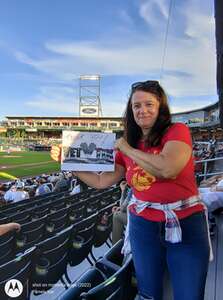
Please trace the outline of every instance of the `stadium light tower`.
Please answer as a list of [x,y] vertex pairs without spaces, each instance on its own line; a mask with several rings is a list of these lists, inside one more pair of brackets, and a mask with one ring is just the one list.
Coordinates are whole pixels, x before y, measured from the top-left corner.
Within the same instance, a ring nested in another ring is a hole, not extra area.
[[100,76],[98,75],[81,75],[79,79],[79,116],[82,117],[92,117],[90,116],[98,117],[102,116],[102,111],[100,97]]

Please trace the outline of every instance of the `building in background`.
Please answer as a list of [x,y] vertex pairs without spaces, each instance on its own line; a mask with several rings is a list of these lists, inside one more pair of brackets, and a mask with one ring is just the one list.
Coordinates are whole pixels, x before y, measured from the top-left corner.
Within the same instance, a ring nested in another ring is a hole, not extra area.
[[[0,127],[0,136],[3,137],[30,139],[38,140],[41,139],[60,139],[63,130],[90,131],[103,132],[113,132],[120,136],[124,130],[122,117],[98,117],[94,116],[68,117],[39,117],[29,116],[25,117],[17,116],[6,116],[6,119]],[[214,135],[216,139],[223,140],[223,131],[220,126],[219,116],[218,103],[198,109],[185,112],[171,114],[173,122],[181,122],[185,123],[190,127],[195,140],[205,140],[209,139]]]

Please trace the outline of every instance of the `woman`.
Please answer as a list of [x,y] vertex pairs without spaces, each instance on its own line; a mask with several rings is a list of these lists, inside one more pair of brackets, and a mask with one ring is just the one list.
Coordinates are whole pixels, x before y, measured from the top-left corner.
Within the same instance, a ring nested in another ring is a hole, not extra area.
[[[172,124],[166,95],[163,89],[157,81],[146,81],[133,84],[124,117],[125,128],[124,136],[116,141],[115,147],[116,151],[115,172],[98,174],[87,172],[76,172],[76,175],[88,185],[97,188],[103,188],[113,185],[125,176],[128,184],[133,189],[133,194],[129,208],[129,235],[139,292],[142,297],[153,296],[155,300],[162,300],[163,275],[166,263],[170,272],[175,300],[203,300],[210,249],[204,207],[200,201],[194,175],[194,170],[192,154],[192,143],[189,130],[186,125],[180,123]],[[52,157],[58,159],[58,148],[52,149]]]

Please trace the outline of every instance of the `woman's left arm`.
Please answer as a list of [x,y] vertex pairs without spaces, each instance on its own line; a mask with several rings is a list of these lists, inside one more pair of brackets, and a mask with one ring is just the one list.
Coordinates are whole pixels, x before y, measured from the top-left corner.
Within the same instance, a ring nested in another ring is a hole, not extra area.
[[162,151],[158,154],[154,154],[146,153],[140,150],[134,148],[129,145],[124,138],[121,138],[116,141],[115,148],[119,150],[134,161],[138,165],[148,172],[157,177],[162,178],[175,178],[183,169],[186,165],[190,158],[192,153],[192,148],[187,144],[181,141],[168,141],[164,146]]

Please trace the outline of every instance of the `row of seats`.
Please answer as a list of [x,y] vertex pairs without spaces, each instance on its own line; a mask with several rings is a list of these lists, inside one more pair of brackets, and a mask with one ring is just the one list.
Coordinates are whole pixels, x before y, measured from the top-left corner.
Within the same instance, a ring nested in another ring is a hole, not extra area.
[[30,248],[16,258],[0,266],[0,299],[7,299],[4,290],[5,283],[11,278],[15,278],[21,281],[24,286],[24,293],[17,299],[28,299],[32,289],[37,294],[47,290],[53,286],[60,278],[63,283],[66,288],[72,283],[67,273],[67,266],[68,262],[72,266],[76,266],[86,258],[93,265],[92,260],[96,261],[91,250],[93,246],[98,247],[102,245],[108,238],[111,232],[112,224],[112,218],[108,218],[107,224],[99,222],[104,214],[111,215],[112,208],[114,204],[110,205],[105,207],[96,213],[71,226],[70,226],[59,232],[54,236],[40,242],[33,247]]
[[101,193],[98,195],[93,194],[84,196],[82,195],[78,196],[74,196],[64,197],[56,199],[45,199],[45,201],[37,204],[31,203],[28,205],[30,206],[23,209],[19,208],[18,210],[13,209],[13,211],[4,211],[1,213],[4,219],[8,217],[8,221],[19,222],[17,223],[23,224],[28,222],[34,219],[35,220],[47,214],[55,212],[63,208],[68,208],[78,203],[83,203],[83,206],[89,199],[88,203],[89,207],[93,205],[94,201],[100,200],[101,205],[109,203],[111,201],[111,197],[116,198],[113,190],[109,190]]
[[[54,201],[56,201],[60,199],[67,199],[67,201],[71,200],[80,199],[78,200],[85,199],[88,197],[99,195],[105,191],[114,190],[114,188],[110,188],[110,189],[101,190],[89,189],[75,195],[70,195],[69,192],[53,193],[35,197],[31,199],[26,199],[18,202],[5,205],[0,208],[0,225],[1,223],[1,218],[8,217],[17,213],[22,212],[29,209],[33,207],[38,207],[46,203],[52,203],[53,205]],[[116,190],[118,190],[117,187]]]
[[60,294],[55,300],[106,300],[134,300],[137,291],[133,265],[131,255],[125,261],[121,253],[122,241],[121,239],[117,244],[112,247],[109,251],[90,268],[82,275],[76,281],[72,282],[68,290]]
[[[99,211],[98,216],[100,222],[102,208],[106,207],[109,203],[113,203],[117,200],[116,189],[105,192],[99,197],[97,196],[83,200],[73,199],[74,201],[68,201],[67,199],[54,201],[53,203],[46,203],[38,208],[34,208],[18,214],[21,218],[11,219],[22,224],[20,232],[16,234],[12,232],[0,237],[0,265],[6,262],[14,257],[16,253],[23,251],[45,239],[51,237],[65,228],[80,221],[85,218]],[[111,220],[111,211],[107,217]]]
[[52,199],[56,198],[61,197],[64,195],[68,194],[68,192],[61,192],[59,193],[53,192],[42,195],[34,196],[34,197],[21,200],[17,202],[12,202],[6,203],[0,207],[1,212],[9,210],[8,211],[15,209],[19,209],[20,208],[25,209],[27,204],[28,208],[31,201],[36,203],[43,201],[45,201],[45,199]]

